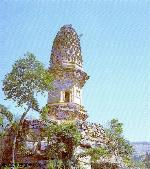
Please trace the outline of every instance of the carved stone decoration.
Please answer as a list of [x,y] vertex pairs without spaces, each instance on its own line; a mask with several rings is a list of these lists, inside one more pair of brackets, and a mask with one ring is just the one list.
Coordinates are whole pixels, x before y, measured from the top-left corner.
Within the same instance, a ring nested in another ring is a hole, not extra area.
[[73,103],[72,104],[70,103],[66,104],[59,104],[61,105],[57,104],[49,105],[49,114],[52,118],[52,116],[59,120],[60,120],[60,115],[62,120],[63,118],[64,116],[64,119],[73,119],[75,118],[81,120],[86,120],[88,116],[86,113],[87,112],[83,109],[85,108],[81,106]]
[[69,79],[65,79],[63,80],[56,80],[54,81],[54,85],[58,91],[59,90],[64,91],[70,89],[73,85],[73,80]]
[[89,77],[86,72],[82,71],[84,70],[69,68],[50,68],[50,73],[53,74],[54,77],[60,81],[61,81],[63,87],[64,84],[66,87],[67,83],[68,82],[69,82],[68,85],[69,87],[71,83],[72,85],[76,83],[79,83],[81,87],[83,87],[85,83],[89,78]]
[[82,65],[82,58],[81,53],[80,40],[76,32],[72,26],[73,25],[66,25],[62,27],[61,27],[60,31],[57,34],[54,40],[53,45],[51,52],[51,66],[53,66],[57,67],[62,65],[62,62],[65,62],[76,63],[80,65]]

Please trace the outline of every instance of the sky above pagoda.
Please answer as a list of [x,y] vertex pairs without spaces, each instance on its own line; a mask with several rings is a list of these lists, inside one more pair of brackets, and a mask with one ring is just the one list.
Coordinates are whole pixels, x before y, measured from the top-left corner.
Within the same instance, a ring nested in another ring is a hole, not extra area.
[[[124,125],[124,136],[131,141],[150,141],[150,134],[147,133],[150,128],[150,97],[150,82],[148,77],[150,70],[149,61],[150,63],[150,28],[148,20],[150,16],[150,4],[148,0],[136,1],[138,0],[116,0],[100,1],[96,0],[90,1],[60,0],[30,1],[4,0],[0,2],[0,25],[2,28],[0,32],[0,88],[1,88],[4,75],[10,72],[12,66],[15,61],[24,55],[28,51],[34,53],[38,58],[47,68],[49,65],[50,53],[53,41],[61,26],[71,23],[79,35],[84,34],[81,38],[81,45],[84,63],[84,70],[91,76],[84,87],[83,103],[89,114],[89,121],[105,124],[113,118],[118,118]],[[0,89],[0,103],[6,106],[18,116],[19,110],[9,101],[4,101],[4,95],[1,89]],[[46,103],[47,98],[40,100],[42,106]],[[36,117],[36,112],[32,116]]]

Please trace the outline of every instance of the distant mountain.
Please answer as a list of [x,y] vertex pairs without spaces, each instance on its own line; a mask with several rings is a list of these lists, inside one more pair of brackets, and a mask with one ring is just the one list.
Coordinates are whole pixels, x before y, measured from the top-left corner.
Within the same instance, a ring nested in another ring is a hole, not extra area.
[[135,149],[134,155],[145,155],[146,153],[150,153],[150,142],[131,142],[132,146],[133,144],[134,151]]
[[139,162],[144,160],[146,156],[146,153],[150,154],[150,142],[131,142],[131,143],[133,146],[134,150],[133,157],[135,161]]

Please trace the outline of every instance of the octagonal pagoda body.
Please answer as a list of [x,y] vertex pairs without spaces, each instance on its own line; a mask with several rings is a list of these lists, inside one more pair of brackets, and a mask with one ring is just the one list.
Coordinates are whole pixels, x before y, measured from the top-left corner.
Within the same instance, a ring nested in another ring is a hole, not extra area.
[[80,44],[80,40],[79,37],[76,32],[72,26],[73,25],[66,25],[62,27],[61,27],[54,40],[51,53],[50,64],[50,73],[53,75],[54,79],[53,86],[53,90],[49,92],[48,99],[49,111],[49,115],[50,119],[61,120],[67,119],[71,119],[86,120],[88,116],[82,105],[82,88],[89,77],[83,70],[83,63]]

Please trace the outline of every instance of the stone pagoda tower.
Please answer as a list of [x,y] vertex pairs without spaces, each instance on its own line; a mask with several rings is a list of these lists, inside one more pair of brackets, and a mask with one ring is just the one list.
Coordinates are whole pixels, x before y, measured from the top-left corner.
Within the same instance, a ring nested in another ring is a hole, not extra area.
[[79,37],[76,32],[72,26],[73,25],[64,25],[57,34],[54,40],[51,53],[50,62],[50,73],[54,76],[53,89],[53,90],[49,92],[48,98],[49,114],[50,119],[57,120],[71,119],[75,119],[83,121],[87,119],[88,116],[82,105],[82,89],[86,81],[90,77],[84,72],[83,67],[83,63],[80,44],[80,40]]

